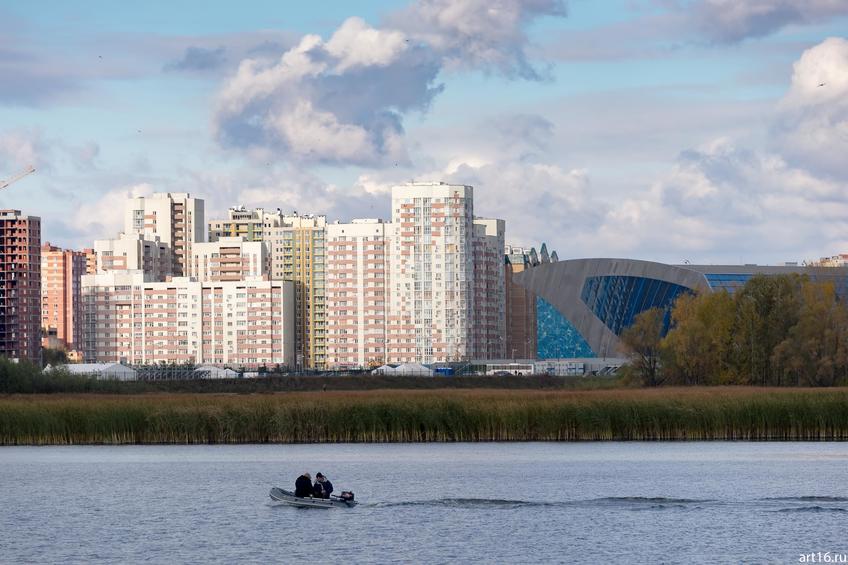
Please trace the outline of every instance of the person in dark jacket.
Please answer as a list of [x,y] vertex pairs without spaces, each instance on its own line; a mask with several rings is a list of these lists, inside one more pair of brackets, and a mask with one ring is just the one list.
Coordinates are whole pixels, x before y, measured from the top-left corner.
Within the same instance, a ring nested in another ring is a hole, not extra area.
[[295,491],[294,495],[298,497],[309,497],[313,496],[313,489],[311,477],[310,473],[305,473],[297,478],[295,485]]
[[314,496],[317,498],[329,499],[333,489],[332,483],[320,472],[316,476],[316,481],[314,485]]

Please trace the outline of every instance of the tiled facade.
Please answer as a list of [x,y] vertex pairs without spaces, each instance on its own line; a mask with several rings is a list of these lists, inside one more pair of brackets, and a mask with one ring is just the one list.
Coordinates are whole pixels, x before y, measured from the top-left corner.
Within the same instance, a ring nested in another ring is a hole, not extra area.
[[274,365],[292,366],[294,359],[294,300],[292,284],[287,282],[256,280],[201,282],[182,277],[166,282],[150,282],[142,272],[112,272],[83,276],[82,292],[84,308],[83,338],[85,358],[87,362],[122,362],[131,364],[184,363],[225,365],[249,368]]
[[474,358],[472,325],[474,284],[473,237],[473,190],[471,186],[416,182],[392,187],[392,213],[393,231],[390,266],[390,304],[388,338],[388,359],[394,363],[415,362],[423,363],[464,361]]
[[0,210],[0,355],[8,358],[40,362],[41,356],[41,222],[39,217],[21,215],[19,210]]
[[504,253],[505,245],[505,221],[498,219],[474,218],[474,252],[473,256],[474,272],[474,306],[472,322],[474,358],[479,359],[503,359],[506,355],[506,301]]
[[156,237],[167,246],[171,254],[171,264],[170,273],[174,276],[184,276],[188,271],[188,264],[194,243],[205,241],[204,200],[190,197],[189,193],[156,193],[150,196],[130,198],[125,212],[124,232],[128,234],[137,233],[145,235],[146,239],[152,240]]
[[163,280],[172,275],[173,264],[171,251],[166,243],[160,241],[159,236],[136,233],[122,233],[116,239],[98,240],[94,242],[95,266],[95,272],[124,271],[140,270],[149,275],[152,280]]
[[326,263],[326,218],[322,216],[292,214],[283,216],[280,226],[266,228],[263,237],[269,249],[271,279],[292,281],[295,286],[296,343],[297,351],[296,363],[299,368],[314,368],[321,369],[327,367],[327,338],[325,281]]
[[205,243],[194,243],[190,260],[188,275],[200,281],[235,281],[251,278],[268,278],[269,263],[266,245],[261,241],[246,241],[241,237],[223,237],[213,242]]
[[81,342],[81,317],[82,313],[81,292],[81,277],[86,274],[87,257],[84,251],[64,250],[46,243],[41,247],[41,314],[42,346],[47,347],[58,347],[69,351],[77,349]]
[[375,367],[387,363],[387,323],[388,255],[387,225],[381,221],[368,219],[327,225],[326,234],[327,258],[326,289],[326,315],[333,322],[327,326],[327,362],[329,366],[340,368]]

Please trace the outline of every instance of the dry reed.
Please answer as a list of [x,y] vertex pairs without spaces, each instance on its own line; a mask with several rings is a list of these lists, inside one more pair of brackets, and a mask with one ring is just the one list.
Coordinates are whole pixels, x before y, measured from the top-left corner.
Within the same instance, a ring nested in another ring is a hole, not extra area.
[[17,395],[0,397],[0,445],[58,445],[81,444],[386,442],[484,441],[676,440],[848,440],[848,389],[770,389],[713,387],[709,388],[670,388],[654,390],[562,391],[449,390],[426,391],[392,390],[356,392],[301,393],[250,395],[177,394],[136,395]]

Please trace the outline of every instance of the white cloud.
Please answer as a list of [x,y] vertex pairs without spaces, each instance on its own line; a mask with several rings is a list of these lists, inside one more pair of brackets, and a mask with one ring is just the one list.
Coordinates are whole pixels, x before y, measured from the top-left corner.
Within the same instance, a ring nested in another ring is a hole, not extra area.
[[48,166],[50,149],[39,130],[10,130],[0,134],[0,178],[11,176],[31,165],[39,169]]
[[402,136],[402,116],[409,111],[424,111],[441,87],[434,84],[440,63],[427,48],[410,47],[403,32],[371,28],[359,18],[348,18],[325,43],[319,36],[308,35],[271,65],[252,58],[242,61],[237,72],[221,90],[214,120],[218,139],[223,145],[244,148],[269,148],[296,162],[316,162],[375,166],[390,162],[408,162]]
[[565,3],[561,0],[419,0],[390,18],[390,22],[419,40],[425,42],[444,55],[448,68],[482,68],[531,79],[539,79],[539,73],[528,61],[525,51],[528,41],[524,28],[533,20],[544,16],[561,17],[566,15]]
[[774,128],[776,148],[788,159],[795,164],[834,177],[846,178],[845,159],[848,154],[848,41],[842,38],[830,38],[807,50],[795,64],[790,90],[780,104],[780,116]]
[[686,6],[696,26],[708,37],[716,42],[727,43],[734,43],[750,37],[762,37],[775,32],[786,26],[816,23],[838,16],[848,15],[848,4],[843,0],[701,0]]
[[347,18],[327,40],[309,34],[275,61],[251,58],[244,59],[220,91],[212,121],[219,144],[253,153],[266,148],[278,157],[298,163],[373,166],[409,164],[402,120],[411,112],[424,112],[443,88],[436,80],[443,68],[476,68],[531,79],[540,77],[527,60],[525,27],[538,17],[565,15],[561,0],[420,0],[392,16],[387,25],[374,28],[358,17]]
[[116,237],[123,229],[123,212],[128,198],[150,195],[155,191],[154,187],[146,182],[112,189],[102,194],[96,201],[84,201],[77,206],[71,217],[75,235],[80,241],[80,245],[90,247],[95,239],[106,239]]

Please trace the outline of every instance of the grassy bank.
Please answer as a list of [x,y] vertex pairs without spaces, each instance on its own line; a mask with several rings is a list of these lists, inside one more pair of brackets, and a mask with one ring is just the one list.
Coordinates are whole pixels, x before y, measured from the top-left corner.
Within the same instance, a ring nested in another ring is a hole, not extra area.
[[628,440],[848,440],[848,389],[762,389],[733,387],[644,390],[558,391],[513,391],[477,390],[328,392],[255,395],[167,394],[141,395],[17,395],[0,397],[0,445],[278,442],[283,443],[324,442],[525,441]]

